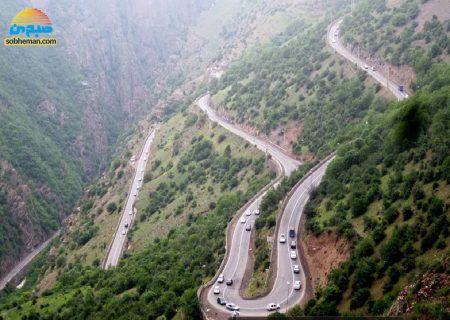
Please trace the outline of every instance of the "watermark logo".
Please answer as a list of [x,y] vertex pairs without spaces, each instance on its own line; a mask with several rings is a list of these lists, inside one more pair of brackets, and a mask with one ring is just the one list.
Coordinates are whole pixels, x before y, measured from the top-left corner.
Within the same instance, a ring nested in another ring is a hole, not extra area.
[[26,8],[17,14],[12,21],[9,30],[10,37],[4,39],[4,46],[57,46],[57,39],[52,37],[53,29],[52,23],[48,16],[41,10],[34,8]]

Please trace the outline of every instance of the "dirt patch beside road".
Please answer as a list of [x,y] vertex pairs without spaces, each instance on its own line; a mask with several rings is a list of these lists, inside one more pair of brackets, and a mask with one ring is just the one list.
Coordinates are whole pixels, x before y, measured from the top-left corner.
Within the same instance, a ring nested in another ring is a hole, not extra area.
[[307,262],[314,290],[324,286],[327,284],[327,277],[330,271],[338,266],[349,258],[350,254],[350,244],[344,239],[339,237],[335,231],[323,232],[319,237],[317,237],[311,234],[307,235],[300,241],[302,252]]

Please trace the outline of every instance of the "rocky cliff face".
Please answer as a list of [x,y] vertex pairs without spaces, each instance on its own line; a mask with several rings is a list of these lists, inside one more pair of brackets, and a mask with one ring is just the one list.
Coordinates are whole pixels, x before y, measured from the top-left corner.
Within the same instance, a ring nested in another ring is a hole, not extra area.
[[40,8],[48,14],[54,25],[59,44],[56,48],[4,48],[0,52],[0,159],[3,168],[0,180],[0,225],[4,225],[0,239],[0,276],[4,274],[23,256],[52,233],[71,210],[81,193],[82,185],[100,173],[105,167],[120,134],[129,129],[138,118],[151,110],[153,101],[158,99],[149,89],[152,84],[158,83],[158,69],[181,47],[188,27],[213,0],[139,0],[133,1],[109,0],[34,0],[0,4],[0,19],[6,26],[18,11],[30,6]]

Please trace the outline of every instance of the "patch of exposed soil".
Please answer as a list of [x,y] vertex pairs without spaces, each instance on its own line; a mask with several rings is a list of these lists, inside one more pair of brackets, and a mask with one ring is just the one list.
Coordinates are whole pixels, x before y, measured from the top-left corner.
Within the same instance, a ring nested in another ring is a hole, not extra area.
[[329,232],[325,232],[317,237],[311,234],[306,236],[301,243],[306,260],[309,267],[310,274],[314,288],[315,289],[326,285],[327,281],[327,277],[330,271],[338,266],[349,258],[350,254],[350,247],[348,242],[344,239],[339,237],[335,231],[331,231]]

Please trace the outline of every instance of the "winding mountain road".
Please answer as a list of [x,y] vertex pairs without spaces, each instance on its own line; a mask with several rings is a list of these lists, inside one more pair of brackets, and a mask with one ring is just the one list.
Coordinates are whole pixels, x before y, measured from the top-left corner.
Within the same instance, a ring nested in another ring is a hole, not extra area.
[[381,72],[372,69],[372,67],[367,64],[361,59],[356,56],[349,50],[340,42],[339,33],[339,29],[342,19],[340,19],[331,25],[328,32],[327,39],[330,46],[340,55],[354,64],[358,65],[360,67],[377,81],[383,86],[389,89],[396,98],[400,101],[404,99],[408,98],[408,93],[399,90],[399,85],[385,77]]
[[[271,312],[266,309],[269,304],[279,304],[282,311],[299,303],[305,295],[306,281],[303,264],[299,259],[298,249],[292,250],[289,246],[290,241],[289,230],[294,228],[297,234],[303,209],[309,198],[309,190],[319,185],[321,180],[334,156],[331,156],[311,170],[306,177],[292,191],[282,214],[274,241],[277,247],[276,268],[276,278],[271,291],[265,296],[253,300],[241,298],[240,291],[242,280],[246,271],[250,251],[251,232],[245,229],[248,224],[253,226],[258,216],[254,215],[254,211],[258,208],[265,193],[262,194],[250,204],[246,210],[252,215],[243,214],[240,221],[235,225],[225,263],[218,272],[213,280],[206,288],[206,297],[202,295],[204,308],[206,316],[214,319],[214,310],[224,313],[230,312],[217,303],[217,298],[221,296],[225,301],[239,305],[241,316],[266,316]],[[266,141],[250,135],[237,127],[220,118],[210,106],[211,99],[209,95],[205,95],[198,100],[198,105],[212,120],[231,132],[250,142],[265,152],[269,153],[282,169],[285,175],[290,175],[298,166],[299,162],[287,155],[278,147]],[[335,51],[346,59],[360,67],[382,85],[388,88],[399,101],[408,97],[407,93],[399,90],[399,85],[388,79],[381,73],[354,55],[339,40],[339,27],[343,19],[341,19],[330,26],[327,37],[328,43]],[[215,282],[220,274],[226,279],[233,279],[233,284],[229,287],[224,283]],[[297,281],[301,281],[302,285],[300,290],[295,290],[293,284]],[[284,234],[287,241],[282,244],[279,240],[280,234]],[[299,267],[300,273],[293,273],[294,264]],[[297,254],[295,258],[291,256],[293,251]],[[213,292],[219,288],[219,293]]]
[[135,215],[133,206],[143,182],[146,167],[150,154],[150,149],[157,130],[155,127],[147,138],[144,145],[139,159],[138,160],[135,173],[128,195],[125,206],[123,210],[108,252],[105,265],[105,269],[116,266],[117,265],[122,254],[123,248],[127,239],[127,234]]
[[[240,307],[240,316],[267,316],[270,312],[266,310],[269,303],[275,303],[280,305],[282,309],[293,306],[299,303],[305,295],[305,275],[297,249],[293,250],[289,246],[290,238],[284,243],[278,242],[278,234],[276,236],[274,245],[277,245],[277,272],[275,282],[269,294],[258,299],[249,300],[241,297],[239,291],[247,266],[251,242],[251,233],[245,229],[248,224],[254,226],[255,220],[259,217],[253,213],[258,209],[265,192],[251,202],[242,217],[246,222],[237,222],[234,229],[226,262],[216,276],[216,280],[219,273],[224,275],[225,280],[233,278],[233,286],[228,286],[224,283],[216,283],[207,288],[206,299],[203,304],[207,306],[206,311],[214,318],[211,308],[223,313],[228,313],[224,307],[217,304],[217,297],[222,297],[228,302],[236,304]],[[318,185],[333,157],[321,163],[311,171],[310,175],[299,184],[293,192],[287,203],[279,224],[278,232],[283,233],[288,237],[290,227],[294,228],[297,234],[303,209],[309,198],[309,190]],[[209,117],[213,121],[255,145],[260,149],[270,154],[274,160],[278,162],[286,175],[290,175],[298,166],[300,162],[287,155],[278,147],[269,142],[250,135],[237,127],[220,118],[210,106],[210,95],[205,95],[198,100],[198,105]],[[294,282],[300,280],[303,284],[300,290],[294,290]],[[293,269],[294,264],[299,266],[300,272],[294,274]],[[297,256],[294,260],[290,257],[291,251],[295,251]],[[217,285],[221,293],[215,295],[214,290]]]
[[285,174],[289,175],[300,165],[299,161],[286,154],[280,147],[272,143],[259,138],[253,136],[244,131],[238,127],[230,123],[218,116],[216,112],[210,107],[210,101],[211,99],[209,95],[205,95],[198,100],[198,104],[201,109],[207,114],[210,120],[217,123],[229,131],[237,135],[256,146],[260,150],[271,155],[273,160],[274,160],[281,166]]

